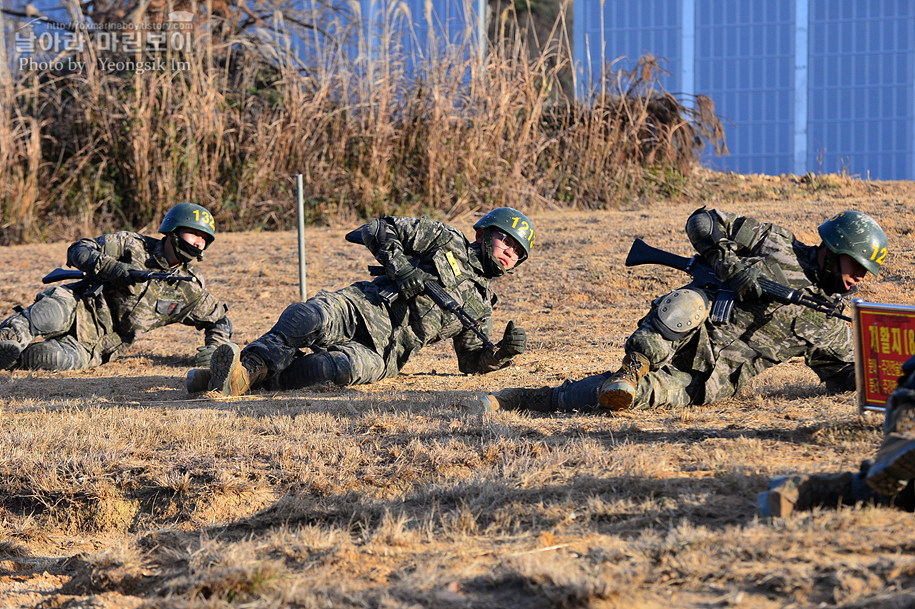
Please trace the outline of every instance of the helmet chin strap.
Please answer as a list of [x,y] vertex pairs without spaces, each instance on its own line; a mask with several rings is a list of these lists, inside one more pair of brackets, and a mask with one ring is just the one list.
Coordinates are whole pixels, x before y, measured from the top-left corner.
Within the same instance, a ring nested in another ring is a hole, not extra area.
[[820,283],[820,287],[829,294],[845,293],[846,289],[841,277],[839,266],[839,257],[827,247],[824,262]]
[[202,261],[203,249],[197,247],[180,238],[176,231],[172,231],[170,235],[172,246],[176,256],[180,262],[186,264],[195,259]]

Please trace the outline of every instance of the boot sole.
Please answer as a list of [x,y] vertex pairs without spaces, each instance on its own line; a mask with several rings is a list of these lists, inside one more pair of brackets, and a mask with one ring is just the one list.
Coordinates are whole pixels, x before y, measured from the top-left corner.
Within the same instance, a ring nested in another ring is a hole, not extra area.
[[490,395],[480,396],[478,403],[483,413],[490,413],[495,411],[500,410],[500,405],[498,401],[494,396]]
[[613,411],[624,411],[630,409],[634,401],[635,388],[630,390],[625,386],[617,384],[609,387],[601,391],[598,397],[598,403],[602,409]]
[[244,394],[249,387],[233,387],[233,381],[237,368],[241,366],[240,357],[240,348],[231,342],[219,346],[214,352],[211,359],[211,374],[210,387],[224,396],[235,396]]
[[767,518],[785,518],[791,515],[795,506],[795,502],[788,498],[783,493],[776,489],[759,493],[757,499],[758,510],[761,516]]
[[866,483],[874,490],[881,494],[891,496],[901,491],[910,480],[915,479],[915,442],[903,446],[892,454],[885,456],[878,460],[869,468]]
[[11,368],[19,359],[22,350],[17,342],[13,341],[4,341],[0,343],[0,370],[5,370]]

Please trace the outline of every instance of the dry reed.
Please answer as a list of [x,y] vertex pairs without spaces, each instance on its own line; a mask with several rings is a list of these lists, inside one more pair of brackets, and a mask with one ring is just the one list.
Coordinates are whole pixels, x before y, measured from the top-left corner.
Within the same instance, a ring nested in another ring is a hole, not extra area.
[[[312,45],[296,55],[284,23],[274,23],[272,45],[244,33],[218,39],[219,27],[194,31],[194,47],[151,59],[181,62],[181,69],[117,71],[99,69],[93,60],[104,54],[90,40],[79,59],[88,63],[81,73],[15,71],[0,94],[0,243],[13,243],[116,229],[153,227],[165,209],[184,199],[211,207],[225,229],[290,228],[294,219],[292,175],[305,174],[308,222],[321,223],[388,213],[410,214],[433,213],[445,218],[502,204],[524,207],[608,207],[656,193],[676,194],[706,141],[720,148],[724,136],[709,100],[699,99],[694,110],[658,87],[658,61],[646,56],[630,74],[607,68],[599,89],[603,94],[587,104],[567,98],[560,81],[569,73],[571,54],[564,9],[549,35],[533,49],[513,10],[507,9],[497,21],[498,36],[481,59],[469,31],[451,37],[456,43],[434,36],[421,45],[405,12],[391,11],[381,23],[377,41],[368,40],[363,30],[345,40],[296,39]],[[339,14],[322,28],[341,37],[353,29]]]

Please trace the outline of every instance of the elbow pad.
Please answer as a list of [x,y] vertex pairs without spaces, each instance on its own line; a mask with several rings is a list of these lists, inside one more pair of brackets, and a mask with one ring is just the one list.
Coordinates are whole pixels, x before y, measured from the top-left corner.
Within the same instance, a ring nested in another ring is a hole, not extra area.
[[718,246],[720,242],[726,239],[714,214],[704,207],[695,211],[687,220],[685,231],[690,241],[698,253],[703,254],[712,249]]
[[67,261],[68,265],[88,273],[95,273],[102,255],[100,251],[82,245],[78,243],[68,249]]

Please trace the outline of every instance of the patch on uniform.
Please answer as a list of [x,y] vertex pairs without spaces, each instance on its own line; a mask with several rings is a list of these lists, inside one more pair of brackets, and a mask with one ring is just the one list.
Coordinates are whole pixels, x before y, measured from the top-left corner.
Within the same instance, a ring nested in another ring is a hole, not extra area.
[[158,300],[156,304],[156,312],[161,315],[173,315],[179,310],[180,306],[180,301]]
[[460,265],[451,251],[447,251],[445,255],[447,260],[453,271],[455,276],[456,277],[460,276],[461,272]]

